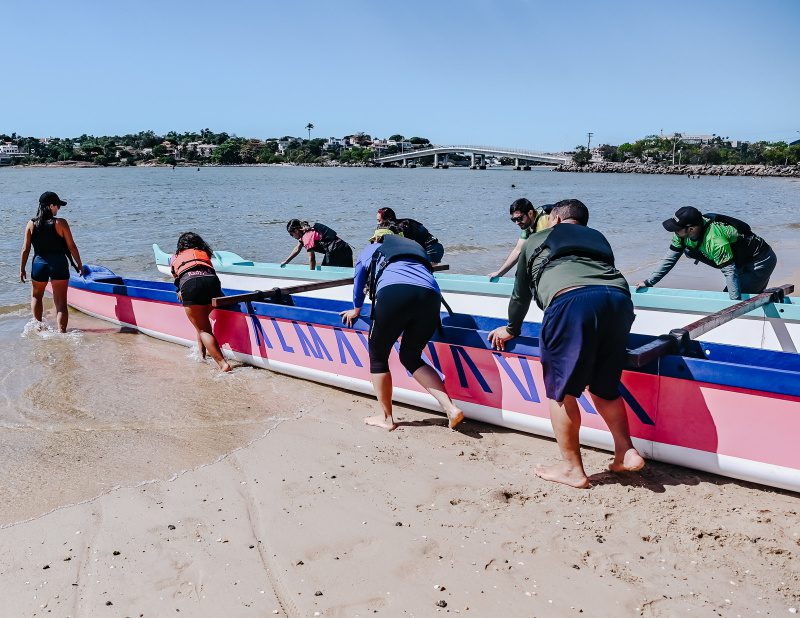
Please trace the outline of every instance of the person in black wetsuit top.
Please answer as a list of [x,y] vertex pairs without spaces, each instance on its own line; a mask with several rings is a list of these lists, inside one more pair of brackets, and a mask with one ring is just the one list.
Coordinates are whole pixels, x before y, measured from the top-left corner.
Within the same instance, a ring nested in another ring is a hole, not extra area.
[[332,228],[317,222],[311,223],[297,219],[291,219],[287,224],[287,232],[299,242],[280,266],[286,265],[296,257],[304,247],[307,251],[309,256],[309,266],[312,271],[316,268],[316,259],[315,252],[324,253],[322,266],[353,267],[353,254],[352,247],[338,236]]
[[379,225],[388,223],[392,223],[396,225],[405,237],[415,241],[423,247],[432,265],[435,266],[442,261],[444,253],[444,248],[437,238],[432,235],[423,224],[415,220],[408,218],[398,219],[393,209],[385,207],[378,209],[376,218]]
[[31,247],[33,245],[34,255],[31,270],[32,295],[31,308],[34,319],[41,323],[43,311],[43,296],[48,283],[50,282],[56,311],[57,321],[60,332],[66,332],[68,320],[67,295],[70,274],[68,256],[79,274],[82,270],[82,261],[67,221],[56,216],[62,206],[67,204],[56,193],[48,191],[40,195],[37,216],[28,222],[25,228],[20,267],[20,281],[25,283],[27,276],[26,267]]

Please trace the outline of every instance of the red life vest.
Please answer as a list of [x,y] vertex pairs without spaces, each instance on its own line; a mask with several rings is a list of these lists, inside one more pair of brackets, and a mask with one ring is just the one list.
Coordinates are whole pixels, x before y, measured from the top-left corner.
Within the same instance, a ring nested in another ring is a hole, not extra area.
[[211,259],[207,252],[195,249],[186,249],[173,256],[170,262],[171,270],[174,277],[178,278],[184,273],[195,266],[202,265],[207,267],[212,271],[214,270],[212,264]]

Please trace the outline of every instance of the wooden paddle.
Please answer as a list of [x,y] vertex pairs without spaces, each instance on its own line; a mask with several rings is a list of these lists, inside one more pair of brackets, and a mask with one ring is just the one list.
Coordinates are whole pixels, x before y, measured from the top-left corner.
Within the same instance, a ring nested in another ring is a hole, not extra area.
[[786,295],[791,294],[794,290],[794,285],[786,284],[775,288],[770,288],[759,294],[747,300],[740,302],[720,311],[708,315],[682,328],[674,329],[668,334],[663,335],[645,345],[628,352],[628,365],[635,368],[642,367],[662,356],[679,350],[682,345],[730,321],[766,304],[773,302],[780,303]]
[[[340,279],[303,284],[281,288],[276,287],[271,290],[259,290],[247,293],[228,296],[218,297],[212,299],[212,306],[216,308],[222,307],[243,302],[262,301],[279,298],[293,294],[336,287],[353,283],[353,277],[349,277]],[[433,267],[434,272],[449,270],[449,265],[441,264]]]

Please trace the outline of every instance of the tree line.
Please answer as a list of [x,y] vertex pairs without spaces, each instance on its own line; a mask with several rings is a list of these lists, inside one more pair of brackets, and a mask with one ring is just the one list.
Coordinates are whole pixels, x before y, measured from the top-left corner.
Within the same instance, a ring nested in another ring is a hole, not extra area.
[[[347,148],[336,146],[325,149],[327,139],[312,138],[308,124],[309,139],[288,136],[263,140],[240,137],[223,132],[216,133],[207,128],[197,132],[180,133],[171,131],[161,136],[150,130],[132,134],[105,136],[82,135],[74,138],[51,138],[45,143],[34,137],[0,134],[0,143],[16,144],[24,156],[14,159],[14,163],[50,163],[64,161],[85,161],[100,165],[134,165],[138,162],[153,160],[163,164],[174,164],[180,160],[195,163],[209,162],[222,165],[266,163],[320,164],[335,161],[346,164],[358,164],[371,160],[375,154],[371,136],[361,133],[354,136],[355,144]],[[209,157],[196,148],[195,143],[215,146]],[[413,137],[407,140],[418,147],[430,144],[427,138]],[[389,155],[399,150],[399,146],[391,146],[383,151]],[[404,136],[395,133],[389,140],[404,141]],[[279,152],[279,141],[285,145],[283,152]]]
[[[726,138],[715,136],[707,143],[700,144],[684,142],[680,133],[670,137],[651,135],[631,143],[627,142],[617,146],[605,144],[597,147],[603,161],[616,162],[633,161],[643,163],[666,164],[692,164],[727,165],[752,164],[775,165],[795,165],[800,163],[800,144],[791,145],[783,141],[773,142],[765,141],[751,142],[731,142]],[[591,161],[591,153],[583,146],[577,146],[573,155],[573,162],[583,165]]]

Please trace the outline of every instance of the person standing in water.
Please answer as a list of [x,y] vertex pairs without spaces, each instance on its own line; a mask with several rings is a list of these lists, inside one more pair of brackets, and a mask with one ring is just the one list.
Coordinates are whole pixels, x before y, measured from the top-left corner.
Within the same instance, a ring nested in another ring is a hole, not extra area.
[[56,193],[48,191],[40,196],[36,217],[28,222],[25,228],[20,267],[20,281],[25,282],[27,277],[26,268],[31,246],[34,250],[34,256],[31,268],[31,281],[32,289],[31,308],[34,320],[41,322],[43,313],[43,297],[48,281],[51,285],[59,332],[66,332],[68,321],[67,297],[69,278],[69,258],[80,275],[83,267],[79,252],[66,219],[57,216],[61,207],[68,203],[60,199]]
[[534,472],[541,478],[579,488],[588,488],[590,484],[583,466],[580,448],[581,413],[576,400],[588,386],[598,412],[606,423],[614,439],[614,458],[608,468],[614,472],[639,471],[646,463],[632,444],[626,409],[619,391],[621,377],[627,354],[626,347],[634,315],[628,284],[622,274],[615,268],[613,252],[608,242],[600,232],[588,227],[589,211],[580,200],[570,199],[555,203],[549,217],[550,227],[531,236],[525,243],[518,263],[514,287],[509,305],[509,324],[491,331],[488,337],[495,349],[504,350],[507,342],[519,335],[532,298],[544,310],[539,341],[546,394],[549,400],[551,422],[561,455],[561,461],[554,465],[537,465]]
[[212,299],[223,295],[220,282],[212,265],[211,259],[213,252],[209,246],[199,235],[192,232],[185,232],[179,236],[175,253],[170,259],[170,266],[178,293],[178,297],[182,304],[189,320],[195,328],[200,355],[205,359],[207,351],[223,372],[231,372],[231,367],[224,357],[218,342],[213,333],[210,317]]
[[398,219],[393,209],[386,207],[378,209],[376,218],[379,226],[386,224],[395,225],[403,236],[416,242],[424,248],[429,260],[434,267],[442,261],[444,254],[444,248],[437,238],[433,236],[423,224],[413,219],[408,218]]
[[502,276],[515,266],[526,240],[533,234],[547,228],[549,224],[548,216],[553,204],[545,205],[538,209],[526,198],[521,198],[514,201],[510,207],[510,218],[521,230],[517,243],[499,269],[489,274],[490,279]]
[[725,288],[731,300],[740,300],[742,294],[759,294],[765,290],[777,263],[777,256],[766,241],[752,232],[748,224],[732,217],[709,213],[704,215],[696,208],[688,206],[679,209],[674,216],[661,223],[665,230],[673,233],[668,253],[649,278],[637,284],[637,289],[655,286],[674,266],[683,254],[696,262],[701,262],[721,271],[727,284]]
[[398,356],[405,369],[434,397],[448,417],[448,425],[453,430],[465,416],[448,395],[442,381],[437,372],[422,360],[422,352],[440,323],[441,292],[435,279],[427,255],[417,242],[398,236],[399,229],[390,225],[376,230],[368,245],[360,254],[355,267],[353,289],[353,309],[341,313],[343,323],[350,327],[360,315],[367,289],[372,301],[371,319],[372,323],[368,341],[371,381],[384,414],[366,418],[364,423],[391,431],[398,427],[393,417],[392,398],[393,385],[389,365],[389,356],[398,338],[402,335]]
[[282,262],[281,266],[288,264],[298,255],[303,248],[307,250],[309,257],[309,266],[312,271],[316,268],[316,252],[325,254],[321,266],[353,267],[353,254],[352,247],[338,236],[333,229],[320,223],[311,223],[297,219],[291,219],[287,224],[287,233],[298,241],[298,243],[287,258]]

